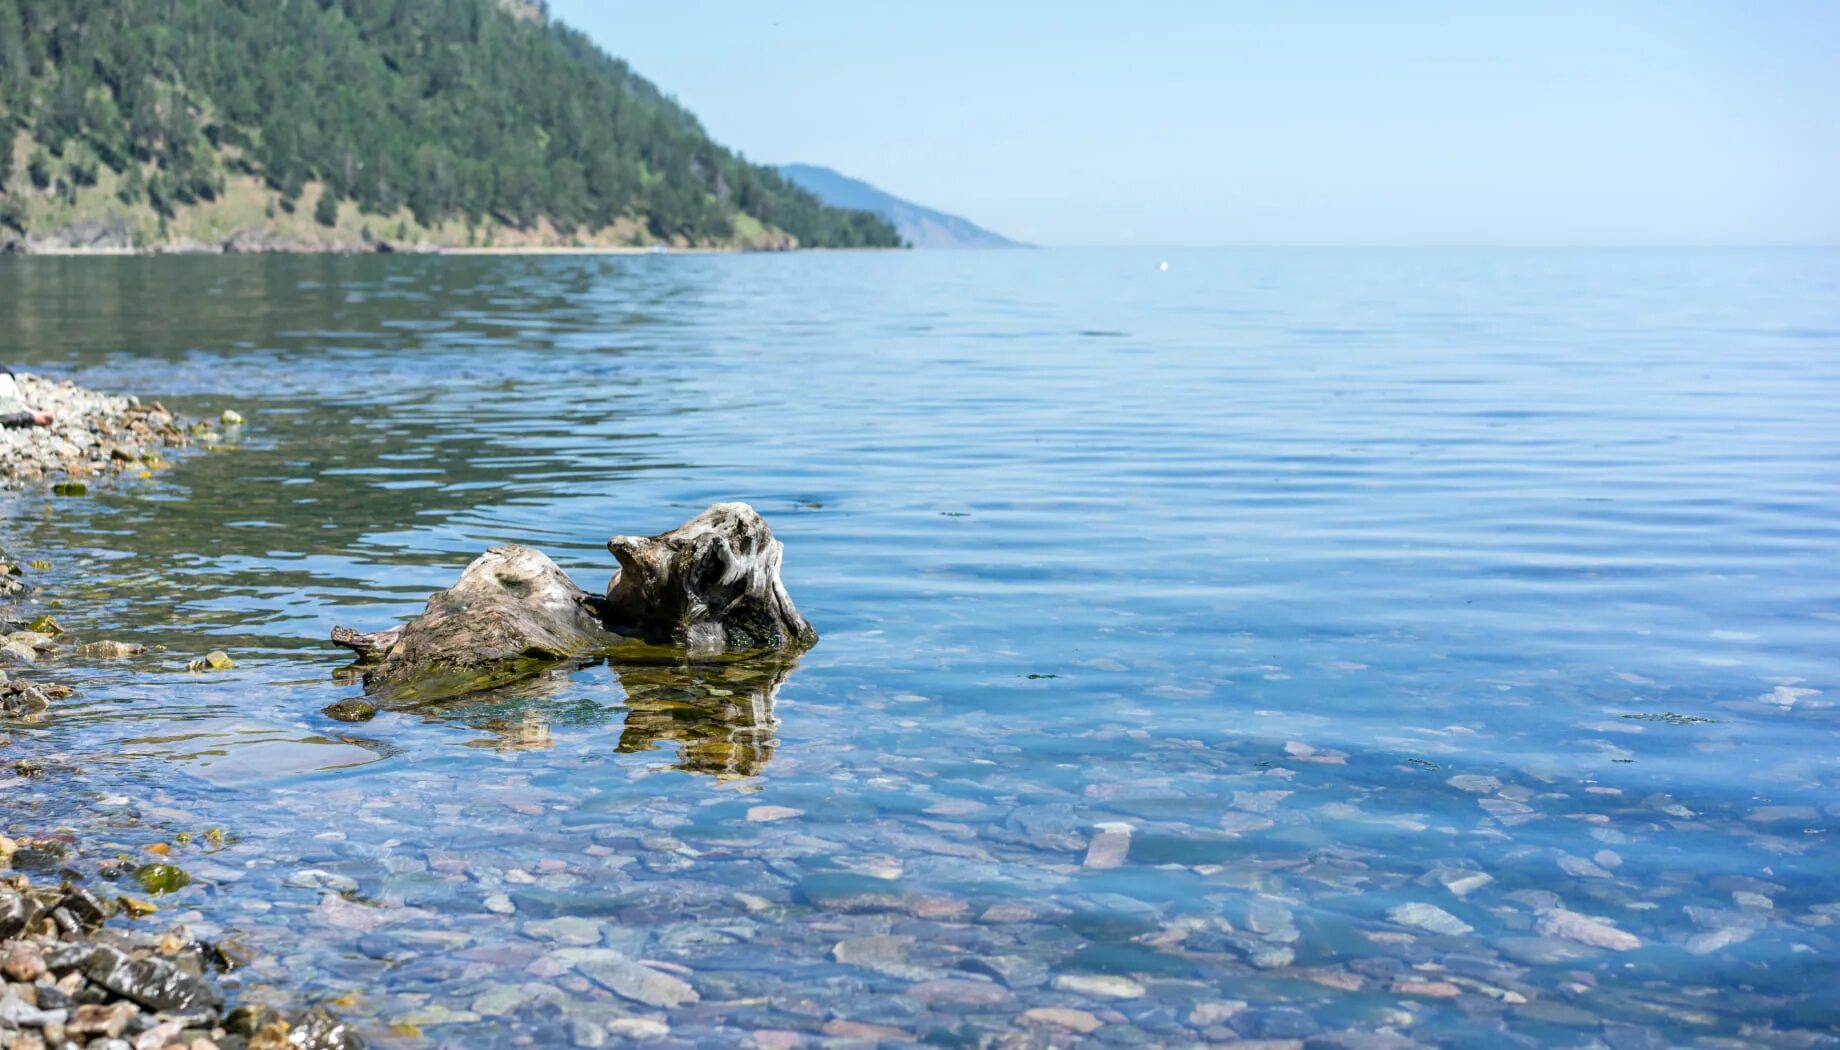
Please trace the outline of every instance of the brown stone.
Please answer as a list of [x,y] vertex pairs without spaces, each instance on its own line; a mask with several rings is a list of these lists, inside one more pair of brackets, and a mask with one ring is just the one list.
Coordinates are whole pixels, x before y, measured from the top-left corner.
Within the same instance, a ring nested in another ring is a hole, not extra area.
[[14,943],[0,964],[0,972],[11,980],[26,984],[33,982],[46,973],[45,965],[41,954],[35,946],[22,941]]
[[988,982],[954,978],[944,978],[911,985],[905,994],[909,997],[928,1004],[955,1003],[975,1005],[987,1005],[1003,1001],[1010,997],[1010,993],[1001,986]]
[[1408,979],[1402,979],[1394,982],[1391,988],[1393,994],[1407,995],[1432,998],[1454,998],[1460,995],[1461,991],[1456,985],[1443,981],[1431,981]]
[[1053,1007],[1036,1007],[1023,1012],[1017,1019],[1019,1023],[1043,1025],[1071,1030],[1083,1034],[1091,1034],[1105,1023],[1089,1012],[1073,1008]]
[[113,1039],[119,1036],[138,1012],[134,1004],[126,1002],[118,1002],[108,1005],[87,1004],[79,1006],[66,1026],[68,1032],[75,1035],[96,1036]]
[[836,1038],[871,1040],[878,1042],[915,1042],[918,1038],[913,1034],[895,1027],[843,1019],[835,1019],[825,1024],[822,1030],[824,1034]]

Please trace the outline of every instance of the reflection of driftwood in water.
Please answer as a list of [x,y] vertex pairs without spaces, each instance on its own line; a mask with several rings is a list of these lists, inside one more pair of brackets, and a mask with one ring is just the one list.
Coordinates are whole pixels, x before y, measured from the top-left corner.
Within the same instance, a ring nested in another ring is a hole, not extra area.
[[515,717],[495,718],[484,721],[476,727],[491,733],[489,737],[469,742],[466,746],[490,749],[499,752],[531,751],[546,750],[554,746],[550,716],[537,707],[529,707],[518,713]]
[[503,686],[429,700],[393,698],[383,701],[386,710],[413,715],[429,721],[463,726],[486,734],[464,745],[504,752],[544,750],[554,746],[553,726],[591,729],[609,724],[617,714],[604,705],[585,698],[571,699],[567,696],[573,671],[593,665],[587,662],[553,668]]
[[701,657],[796,652],[815,643],[817,634],[795,609],[779,577],[783,549],[763,519],[745,503],[716,504],[678,528],[649,538],[615,537],[607,544],[620,566],[603,596],[586,593],[542,553],[520,545],[492,548],[469,565],[454,586],[433,596],[417,619],[385,631],[368,633],[335,627],[332,642],[358,652],[366,691],[406,699],[431,699],[490,689],[528,676],[568,658],[610,656],[635,646],[649,646]]
[[628,714],[617,750],[624,753],[651,751],[667,740],[678,744],[678,767],[688,771],[727,776],[752,776],[763,772],[777,743],[774,704],[779,687],[785,682],[795,662],[790,658],[749,660],[725,663],[687,663],[671,665],[624,665],[617,670],[627,696]]
[[[616,750],[622,753],[648,752],[675,743],[678,753],[676,768],[719,776],[754,776],[764,771],[776,745],[775,697],[797,663],[794,657],[771,656],[713,662],[660,659],[638,662],[608,661],[625,694],[625,720]],[[468,745],[507,752],[545,749],[553,746],[552,725],[589,728],[613,722],[621,710],[587,700],[568,701],[569,675],[563,668],[509,685],[460,697],[386,705],[434,721],[457,723],[488,734]]]

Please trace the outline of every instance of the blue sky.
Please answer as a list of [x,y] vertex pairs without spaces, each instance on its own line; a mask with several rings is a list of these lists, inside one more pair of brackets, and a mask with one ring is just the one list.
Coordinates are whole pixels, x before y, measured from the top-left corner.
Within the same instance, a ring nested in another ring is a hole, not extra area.
[[1172,0],[883,4],[829,0],[663,4],[625,0],[552,0],[550,9],[693,109],[716,138],[759,161],[823,163],[915,201],[962,214],[1014,237],[1046,244],[1840,244],[1840,2],[1821,0],[1537,2],[1184,2]]

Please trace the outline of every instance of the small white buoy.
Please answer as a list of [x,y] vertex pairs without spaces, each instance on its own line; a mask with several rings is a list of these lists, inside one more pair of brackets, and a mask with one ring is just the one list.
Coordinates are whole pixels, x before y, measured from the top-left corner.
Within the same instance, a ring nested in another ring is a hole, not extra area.
[[1169,265],[1167,261],[1163,261],[1159,263],[1159,271],[1163,272],[1167,272],[1169,268]]

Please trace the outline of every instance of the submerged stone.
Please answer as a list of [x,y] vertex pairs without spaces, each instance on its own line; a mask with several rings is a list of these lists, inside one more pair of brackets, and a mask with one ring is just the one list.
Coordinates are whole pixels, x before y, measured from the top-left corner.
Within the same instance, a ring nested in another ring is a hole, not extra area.
[[301,869],[292,873],[286,880],[286,885],[297,888],[329,890],[338,893],[354,893],[359,887],[357,880],[347,876],[319,869]]
[[1546,936],[1505,937],[1494,943],[1505,957],[1519,963],[1535,966],[1577,962],[1597,957],[1599,953],[1590,948],[1572,941]]
[[1605,879],[1613,877],[1610,872],[1591,860],[1571,855],[1561,855],[1557,862],[1562,871],[1571,876],[1582,878],[1600,878]]
[[1048,968],[1044,962],[1022,956],[1009,954],[997,954],[986,956],[975,956],[961,960],[957,964],[958,969],[992,977],[1012,989],[1039,987],[1049,980]]
[[795,818],[803,815],[804,811],[794,808],[776,805],[761,805],[752,807],[747,811],[746,818],[749,822],[758,823],[770,823]]
[[1036,1007],[1025,1011],[1017,1017],[1017,1023],[1043,1025],[1066,1029],[1082,1034],[1089,1034],[1104,1026],[1104,1022],[1087,1011],[1063,1007]]
[[1605,948],[1616,951],[1631,951],[1641,947],[1641,940],[1634,935],[1619,929],[1608,921],[1560,908],[1551,908],[1540,911],[1535,930],[1543,935],[1563,938],[1594,947]]
[[1134,999],[1143,997],[1146,993],[1144,986],[1138,982],[1127,977],[1102,974],[1062,974],[1052,980],[1053,987],[1061,990],[1098,998],[1119,999]]
[[1445,910],[1429,904],[1415,902],[1396,906],[1387,912],[1387,918],[1394,923],[1423,930],[1440,935],[1459,936],[1472,932],[1473,928]]
[[924,978],[934,974],[929,968],[911,964],[907,957],[917,940],[911,935],[873,935],[839,942],[832,950],[833,957],[841,964],[861,967],[892,976],[910,980]]
[[1310,1036],[1322,1028],[1309,1014],[1297,1008],[1281,1007],[1252,1007],[1235,1013],[1227,1022],[1236,1032],[1248,1038],[1257,1040],[1294,1039]]
[[133,877],[145,892],[155,896],[178,891],[189,885],[192,879],[183,869],[175,865],[160,863],[144,865],[134,871]]
[[566,948],[554,952],[551,957],[570,966],[593,982],[622,997],[651,1006],[671,1008],[699,1001],[700,996],[692,986],[676,976],[642,965],[617,950],[601,948]]
[[862,875],[827,873],[808,876],[797,887],[798,896],[807,903],[826,910],[848,912],[903,911],[914,902],[913,895],[884,880]]
[[1010,992],[995,983],[957,978],[940,978],[920,982],[909,987],[904,995],[919,1002],[930,1004],[990,1005],[1010,999]]
[[1133,825],[1125,822],[1105,822],[1095,826],[1095,833],[1089,842],[1083,866],[1089,869],[1107,869],[1121,867],[1129,854]]
[[368,702],[357,699],[345,699],[326,706],[322,713],[335,720],[350,723],[358,723],[368,721],[376,716],[377,708]]

